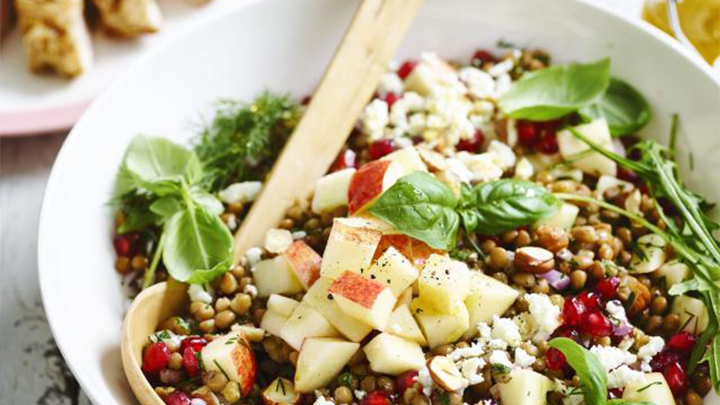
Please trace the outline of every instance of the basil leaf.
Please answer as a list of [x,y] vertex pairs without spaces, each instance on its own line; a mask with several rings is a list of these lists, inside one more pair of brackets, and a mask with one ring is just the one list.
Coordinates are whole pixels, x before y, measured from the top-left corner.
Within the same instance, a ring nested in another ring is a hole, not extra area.
[[585,403],[596,405],[603,405],[607,404],[607,378],[605,370],[595,355],[571,339],[565,338],[554,338],[549,343],[549,345],[561,351],[564,355],[568,364],[573,368],[580,379]]
[[460,218],[454,209],[457,204],[457,199],[450,188],[430,174],[423,172],[415,172],[400,179],[379,197],[369,210],[372,214],[389,223],[405,234],[420,240],[426,243],[433,248],[447,250],[455,245]]
[[587,122],[597,118],[604,117],[608,124],[610,131],[613,136],[621,136],[635,133],[647,124],[650,118],[650,107],[646,99],[634,88],[627,83],[617,78],[612,78],[608,88],[601,99],[597,102],[580,110],[581,115]]
[[179,197],[170,195],[172,196],[166,196],[158,199],[150,205],[149,209],[154,213],[162,217],[166,218],[170,218],[175,214],[183,209],[183,203]]
[[140,231],[151,225],[156,224],[160,218],[149,210],[132,210],[126,215],[123,223],[118,227],[117,232],[120,234],[127,234],[125,233]]
[[526,119],[534,121],[545,121],[555,119],[576,111],[599,100],[607,89],[610,81],[610,69],[611,63],[609,57],[586,64],[555,65],[541,70],[523,75],[520,80],[516,81],[506,93],[502,95],[499,104],[501,109],[508,117],[518,119]]
[[469,233],[473,232],[485,235],[496,235],[522,226],[531,224],[542,218],[552,215],[559,209],[561,202],[545,188],[532,182],[512,179],[504,179],[496,181],[488,182],[471,188],[467,185],[463,185],[460,206],[460,215],[462,216],[465,228]]
[[190,202],[184,209],[174,214],[166,223],[164,229],[164,242],[163,261],[171,276],[180,282],[205,282],[221,274],[229,268],[233,253],[233,237],[228,229],[219,218],[202,206]]
[[224,208],[222,203],[213,195],[199,188],[192,188],[190,194],[190,198],[195,202],[200,205],[204,207],[210,212],[214,214],[219,216],[224,212]]

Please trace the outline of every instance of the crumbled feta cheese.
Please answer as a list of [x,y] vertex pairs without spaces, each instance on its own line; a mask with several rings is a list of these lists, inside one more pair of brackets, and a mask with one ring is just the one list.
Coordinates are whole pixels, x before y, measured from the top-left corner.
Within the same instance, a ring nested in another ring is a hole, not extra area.
[[[212,303],[213,298],[212,294],[212,290],[206,291],[201,285],[197,284],[191,284],[188,289],[188,294],[191,301],[196,301],[203,302],[208,304]],[[209,285],[207,289],[210,289]]]
[[361,120],[364,131],[369,135],[371,139],[379,139],[383,137],[385,127],[389,124],[389,112],[388,105],[385,101],[378,99],[374,99],[371,103],[366,106],[362,115]]
[[457,348],[451,352],[447,356],[453,361],[457,361],[463,358],[477,357],[481,356],[485,354],[485,349],[483,344],[479,342],[474,342],[470,346],[462,348]]
[[524,296],[529,305],[529,310],[536,332],[534,340],[547,340],[550,336],[560,325],[560,309],[552,303],[547,295],[541,294],[528,294]]
[[180,337],[170,330],[163,330],[153,333],[150,337],[150,341],[154,343],[167,343],[168,347],[179,348],[184,337]]
[[515,167],[514,177],[519,179],[526,180],[530,179],[534,173],[534,169],[532,165],[528,159],[522,156],[518,161]]
[[517,347],[514,352],[515,366],[522,368],[526,368],[531,366],[536,361],[536,357],[529,355],[523,348]]
[[265,249],[271,253],[280,254],[286,251],[288,247],[292,244],[293,240],[292,234],[289,230],[283,229],[278,229],[270,229],[266,234],[264,244]]
[[360,400],[361,400],[366,396],[367,392],[363,390],[354,390],[355,397]]
[[644,371],[651,371],[651,368],[649,364],[653,357],[663,349],[665,344],[664,340],[660,337],[656,336],[650,337],[650,341],[638,349],[637,356],[642,361],[641,368]]
[[518,346],[521,342],[521,336],[518,329],[518,325],[510,318],[501,318],[496,315],[493,318],[492,337],[501,340],[513,347]]
[[631,364],[636,362],[637,358],[634,354],[616,347],[608,346],[593,346],[590,350],[591,353],[595,354],[601,364],[602,364],[606,371],[610,371],[623,365]]
[[459,367],[463,376],[467,381],[468,385],[473,385],[478,384],[484,381],[483,374],[483,369],[486,363],[483,359],[475,357],[461,361]]
[[493,181],[502,178],[503,170],[497,165],[494,153],[470,154],[466,152],[462,152],[457,155],[467,169],[471,172],[473,181],[482,182]]
[[477,328],[479,333],[482,338],[489,339],[491,335],[491,329],[488,325],[488,324],[484,322],[481,322],[477,324]]
[[304,231],[296,231],[292,233],[292,238],[295,240],[297,240],[305,238],[307,235],[308,234]]
[[222,190],[218,194],[219,198],[224,202],[228,204],[235,203],[246,203],[254,201],[262,190],[262,183],[258,181],[247,181],[245,182],[235,183]]
[[507,119],[506,128],[506,143],[511,147],[515,146],[519,138],[518,131],[515,119]]
[[606,305],[606,310],[610,316],[623,324],[628,323],[628,321],[625,310],[620,301],[616,300],[610,300]]
[[508,346],[508,344],[505,340],[494,338],[496,339],[491,339],[487,344],[490,349],[499,350],[506,350]]
[[494,365],[499,364],[511,368],[512,364],[509,359],[508,353],[504,351],[500,350],[494,350],[489,357],[489,362]]
[[263,252],[259,247],[252,247],[246,251],[245,256],[249,263],[251,267],[253,267],[261,260]]
[[493,66],[488,70],[488,74],[494,77],[498,77],[505,74],[509,73],[513,69],[514,65],[514,61],[510,58],[498,63]]
[[335,405],[335,404],[332,400],[332,399],[329,400],[324,397],[319,391],[316,391],[315,394],[317,398],[314,403],[313,405]]
[[515,165],[517,159],[515,154],[509,146],[504,143],[494,140],[492,140],[489,145],[487,151],[493,155],[493,159],[497,166],[503,170],[507,170]]
[[418,372],[417,382],[421,385],[423,392],[426,396],[430,396],[432,393],[433,384],[433,380],[431,375],[427,366],[423,366]]
[[399,96],[403,91],[403,82],[401,78],[394,72],[385,72],[382,76],[378,85],[378,93],[382,95],[389,93],[393,93]]
[[493,77],[488,73],[474,67],[466,67],[461,69],[458,73],[460,80],[466,83],[470,95],[476,98],[481,99],[488,98],[492,96],[495,90],[495,83]]
[[253,298],[256,298],[258,294],[258,291],[256,286],[251,284],[247,284],[244,288],[243,291],[244,293],[249,295]]
[[425,129],[426,129],[427,125],[426,126],[427,119],[425,113],[415,113],[410,115],[407,129],[409,134],[413,136],[422,134]]
[[456,176],[460,182],[470,183],[474,179],[474,175],[466,166],[460,159],[454,158],[450,158],[446,160],[446,162],[449,172]]
[[207,405],[207,403],[205,400],[198,398],[192,398],[190,402],[190,405]]
[[608,374],[608,388],[612,389],[615,388],[623,388],[629,385],[642,385],[646,382],[645,373],[632,369],[626,365],[622,365]]
[[496,98],[499,98],[510,89],[512,82],[511,76],[507,74],[503,74],[496,78],[495,85],[495,94]]

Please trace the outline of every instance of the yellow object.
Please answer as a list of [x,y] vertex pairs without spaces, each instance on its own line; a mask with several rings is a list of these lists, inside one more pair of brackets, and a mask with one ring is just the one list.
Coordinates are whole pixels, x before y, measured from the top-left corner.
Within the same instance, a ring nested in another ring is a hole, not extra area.
[[[697,49],[706,61],[711,64],[720,56],[720,0],[684,0],[678,4],[680,24],[684,33]],[[666,0],[646,0],[643,9],[643,19],[672,35],[672,31],[668,21]]]

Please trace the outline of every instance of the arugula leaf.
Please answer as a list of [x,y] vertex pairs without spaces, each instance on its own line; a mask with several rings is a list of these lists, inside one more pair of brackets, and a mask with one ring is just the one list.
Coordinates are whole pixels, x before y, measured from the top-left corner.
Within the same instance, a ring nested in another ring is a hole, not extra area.
[[565,338],[553,338],[548,345],[561,351],[564,355],[568,364],[573,368],[580,379],[585,403],[597,405],[603,405],[607,404],[607,378],[605,370],[595,355],[571,339]]
[[518,119],[526,119],[534,121],[545,121],[559,118],[596,102],[601,98],[608,87],[610,82],[610,69],[611,63],[609,58],[605,58],[586,64],[555,65],[535,72],[527,73],[512,85],[510,89],[501,98],[499,104],[500,108],[508,117]]
[[554,214],[560,208],[560,201],[543,187],[532,182],[513,179],[504,179],[495,181],[484,183],[473,188],[463,185],[459,211],[466,229],[468,233],[474,232],[486,235],[495,235],[533,223],[540,219]]
[[609,86],[600,100],[595,103],[580,110],[580,115],[588,122],[600,117],[604,117],[608,124],[610,131],[613,136],[620,136],[635,133],[647,124],[650,118],[650,107],[646,99],[637,90],[627,83],[617,78],[611,78]]
[[430,174],[423,172],[415,172],[400,179],[389,189],[382,194],[369,210],[372,214],[396,227],[399,231],[424,242],[433,248],[447,250],[455,245],[460,219],[455,210],[457,199],[451,190],[443,183]]

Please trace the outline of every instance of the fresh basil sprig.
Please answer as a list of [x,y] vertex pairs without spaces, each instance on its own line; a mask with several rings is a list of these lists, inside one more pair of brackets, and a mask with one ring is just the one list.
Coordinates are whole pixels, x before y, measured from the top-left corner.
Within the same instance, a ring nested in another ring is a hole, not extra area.
[[506,179],[486,183],[473,187],[464,184],[459,201],[447,186],[430,174],[422,172],[416,172],[400,179],[380,197],[369,209],[371,213],[396,227],[400,231],[424,242],[434,248],[448,250],[455,245],[461,219],[467,232],[475,232],[487,235],[495,235],[522,226],[527,225],[556,212],[561,202],[544,188],[527,181]]
[[476,232],[485,235],[496,235],[528,224],[553,214],[559,209],[561,203],[555,196],[539,185],[528,181],[509,179],[503,179],[496,181],[482,184],[472,188],[464,184],[461,191],[462,195],[459,212],[463,219],[464,226],[468,233]]
[[610,83],[610,71],[611,63],[609,58],[605,58],[586,64],[555,65],[538,71],[525,74],[501,97],[499,105],[503,112],[510,118],[538,121],[546,121],[562,117],[570,113],[575,112],[600,100]]
[[621,399],[608,400],[607,376],[604,368],[595,355],[571,339],[565,338],[554,338],[549,343],[550,346],[559,350],[563,353],[567,362],[574,370],[580,381],[585,404],[602,405],[654,405],[647,402],[630,401]]
[[218,277],[230,267],[233,255],[233,236],[218,216],[223,210],[222,204],[200,185],[203,169],[194,152],[165,139],[139,135],[134,138],[126,151],[117,179],[116,188],[116,199],[124,200],[130,196],[142,200],[142,205],[131,211],[127,218],[132,219],[129,229],[150,225],[161,227],[162,232],[149,268],[145,273],[144,288],[154,283],[154,275],[161,258],[163,263],[172,277],[179,281],[191,283],[206,283]]
[[579,113],[588,122],[600,117],[604,117],[613,136],[621,136],[635,133],[647,124],[650,118],[650,108],[649,104],[642,94],[629,84],[617,78],[612,78],[608,88],[599,101],[580,110]]

